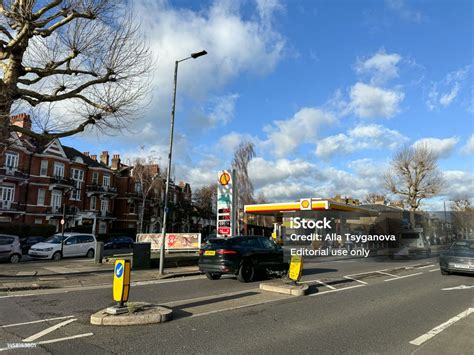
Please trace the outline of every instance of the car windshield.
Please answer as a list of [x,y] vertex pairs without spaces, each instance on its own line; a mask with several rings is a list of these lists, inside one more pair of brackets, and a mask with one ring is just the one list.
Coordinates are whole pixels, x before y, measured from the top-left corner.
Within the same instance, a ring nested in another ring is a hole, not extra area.
[[469,251],[473,253],[474,253],[474,242],[456,242],[452,244],[451,249],[454,250],[458,250]]
[[53,236],[49,238],[44,242],[48,243],[59,244],[61,243],[61,235],[53,235]]

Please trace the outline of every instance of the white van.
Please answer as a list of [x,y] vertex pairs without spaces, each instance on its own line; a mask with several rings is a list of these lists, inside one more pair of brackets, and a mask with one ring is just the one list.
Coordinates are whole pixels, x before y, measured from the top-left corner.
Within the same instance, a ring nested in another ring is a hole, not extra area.
[[400,235],[399,242],[397,247],[392,249],[390,254],[393,256],[401,256],[406,257],[419,255],[423,255],[427,257],[431,257],[431,250],[430,245],[428,241],[424,236],[422,228],[414,228],[416,229],[402,231]]
[[89,258],[93,258],[95,254],[96,243],[96,239],[93,234],[73,233],[64,233],[64,238],[63,247],[61,253],[61,246],[62,234],[56,234],[49,238],[43,242],[35,244],[29,250],[28,255],[34,258],[59,260],[63,257],[69,257],[86,256]]

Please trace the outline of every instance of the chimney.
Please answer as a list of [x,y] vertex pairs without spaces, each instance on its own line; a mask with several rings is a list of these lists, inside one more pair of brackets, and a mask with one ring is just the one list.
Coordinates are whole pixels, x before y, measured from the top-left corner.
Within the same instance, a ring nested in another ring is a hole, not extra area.
[[[10,116],[10,121],[11,125],[14,125],[28,130],[31,131],[32,126],[32,122],[30,117],[29,115],[25,113],[21,113],[21,114]],[[19,137],[23,134],[19,133]]]
[[111,169],[114,170],[118,170],[120,167],[121,162],[119,154],[114,154],[111,161]]
[[83,152],[83,155],[88,156],[89,156],[89,152]]
[[159,174],[160,171],[159,166],[158,164],[151,164],[150,167],[150,172],[152,175],[156,175]]
[[109,156],[108,151],[103,151],[101,155],[100,156],[100,162],[105,165],[108,166],[109,164]]
[[97,161],[97,155],[92,155],[90,156],[92,160]]

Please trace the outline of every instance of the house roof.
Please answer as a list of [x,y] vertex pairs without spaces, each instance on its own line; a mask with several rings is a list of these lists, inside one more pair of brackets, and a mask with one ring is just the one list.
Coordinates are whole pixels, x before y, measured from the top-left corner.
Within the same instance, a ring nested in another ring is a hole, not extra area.
[[85,155],[74,148],[66,146],[63,145],[62,147],[68,159],[72,160],[76,157],[81,157],[83,160],[88,166],[101,168],[110,169],[107,165],[103,164],[100,162],[89,157],[89,156]]

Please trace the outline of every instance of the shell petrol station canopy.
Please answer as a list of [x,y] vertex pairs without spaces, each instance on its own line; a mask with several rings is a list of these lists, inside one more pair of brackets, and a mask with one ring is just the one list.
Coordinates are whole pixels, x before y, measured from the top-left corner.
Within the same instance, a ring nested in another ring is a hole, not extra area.
[[282,213],[287,213],[303,211],[328,211],[359,212],[373,214],[375,211],[352,204],[339,202],[330,199],[310,198],[306,198],[296,202],[288,202],[264,204],[260,204],[244,205],[244,213],[269,216],[276,216]]

